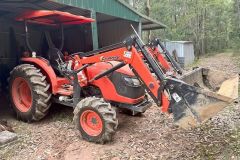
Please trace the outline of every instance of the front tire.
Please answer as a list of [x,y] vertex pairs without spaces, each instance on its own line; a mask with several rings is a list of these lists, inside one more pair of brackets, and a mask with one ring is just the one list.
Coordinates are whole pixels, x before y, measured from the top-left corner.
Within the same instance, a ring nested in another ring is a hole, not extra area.
[[17,118],[23,121],[27,122],[38,121],[45,117],[46,116],[51,105],[51,95],[52,95],[49,90],[50,86],[47,82],[46,80],[46,76],[43,75],[40,70],[35,67],[35,66],[28,64],[23,64],[16,67],[12,70],[10,74],[9,85],[10,98],[12,106],[17,116]]
[[114,135],[118,125],[118,121],[116,117],[116,111],[112,108],[110,104],[105,102],[103,99],[94,97],[88,97],[79,102],[77,106],[74,110],[74,116],[73,120],[75,127],[79,131],[82,136],[82,138],[90,142],[100,143],[103,144],[112,140],[113,135]]

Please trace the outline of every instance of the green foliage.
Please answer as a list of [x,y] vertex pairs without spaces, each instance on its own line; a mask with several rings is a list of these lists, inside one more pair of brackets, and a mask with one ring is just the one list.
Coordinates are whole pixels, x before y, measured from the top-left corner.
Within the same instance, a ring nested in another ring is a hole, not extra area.
[[[199,55],[206,54],[212,52],[217,52],[225,50],[226,48],[239,49],[240,47],[240,0],[150,0],[150,16],[155,19],[159,20],[169,27],[165,30],[156,30],[151,33],[152,37],[161,37],[162,39],[175,40],[193,41],[195,45],[195,52]],[[143,13],[145,12],[146,5],[142,5],[148,0],[142,0],[140,4],[138,0],[133,0],[137,9]]]

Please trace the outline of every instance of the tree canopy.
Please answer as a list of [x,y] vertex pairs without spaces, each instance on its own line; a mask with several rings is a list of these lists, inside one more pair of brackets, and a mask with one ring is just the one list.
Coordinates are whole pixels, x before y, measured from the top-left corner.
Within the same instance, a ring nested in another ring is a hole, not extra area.
[[153,31],[149,34],[144,34],[147,39],[150,37],[161,37],[162,39],[173,40],[177,40],[192,41],[194,42],[196,54],[199,55],[205,54],[211,52],[218,52],[229,48],[236,49],[240,49],[240,0],[126,0],[142,13],[147,15],[162,22],[168,26],[166,30],[157,30]]

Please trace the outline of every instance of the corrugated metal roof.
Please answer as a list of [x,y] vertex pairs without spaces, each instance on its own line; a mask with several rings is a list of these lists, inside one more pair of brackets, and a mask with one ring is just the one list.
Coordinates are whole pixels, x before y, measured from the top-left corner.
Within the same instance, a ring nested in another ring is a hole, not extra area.
[[53,0],[60,3],[68,4],[66,5],[74,6],[90,10],[93,9],[97,12],[101,13],[106,14],[124,19],[130,20],[133,21],[142,21],[142,30],[159,29],[166,28],[167,26],[162,23],[155,20],[151,18],[144,15],[137,11],[128,4],[122,0],[75,0]]
[[57,2],[71,6],[73,6],[89,10],[93,10],[99,13],[104,13],[102,14],[110,15],[116,17],[133,21],[138,22],[139,20],[139,15],[134,12],[125,6],[121,4],[118,0],[52,0],[56,2]]
[[26,9],[38,9],[57,10],[69,12],[73,14],[76,14],[85,16],[89,17],[90,15],[91,10],[93,9],[98,12],[101,13],[113,16],[120,18],[129,20],[137,22],[141,21],[142,23],[142,29],[145,30],[157,29],[166,28],[166,25],[142,14],[133,8],[122,0],[112,0],[109,2],[110,0],[1,0],[0,3],[1,10],[4,10],[4,8],[11,11],[16,13]]
[[140,16],[141,17],[142,25],[143,25],[142,28],[144,30],[162,29],[167,27],[166,25],[151,18],[139,12],[135,9],[133,8],[128,4],[124,1],[122,0],[116,0],[118,1],[129,9],[133,12]]
[[170,41],[168,42],[175,43],[183,43],[181,44],[190,43],[194,43],[191,41]]
[[76,7],[67,5],[60,3],[52,1],[46,0],[45,1],[39,2],[37,4],[45,9],[54,10],[64,11],[74,14],[85,16],[90,16],[90,11],[88,10]]

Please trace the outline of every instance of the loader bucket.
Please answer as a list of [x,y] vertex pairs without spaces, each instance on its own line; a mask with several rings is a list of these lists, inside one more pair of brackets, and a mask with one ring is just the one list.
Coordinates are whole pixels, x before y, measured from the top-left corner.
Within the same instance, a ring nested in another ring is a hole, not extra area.
[[182,76],[179,81],[173,80],[170,82],[178,86],[177,92],[183,100],[176,102],[175,100],[172,109],[174,116],[176,124],[180,127],[186,129],[198,126],[199,124],[203,123],[209,119],[214,116],[224,108],[238,98],[238,88],[239,76],[212,70],[203,68],[199,68],[195,70]]

